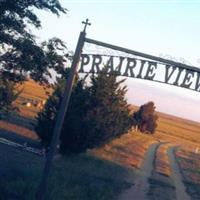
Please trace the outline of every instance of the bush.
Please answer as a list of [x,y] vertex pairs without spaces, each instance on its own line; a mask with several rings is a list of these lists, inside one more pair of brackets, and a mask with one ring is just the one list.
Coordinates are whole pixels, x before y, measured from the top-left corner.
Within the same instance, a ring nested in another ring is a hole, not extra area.
[[138,111],[133,114],[133,116],[132,120],[134,124],[134,125],[138,126],[139,130],[142,132],[147,132],[152,134],[156,132],[155,131],[157,126],[157,121],[158,117],[155,113],[155,109],[154,102],[148,102],[140,107]]
[[15,111],[17,111],[17,107],[14,106],[13,103],[17,98],[22,91],[17,88],[18,87],[16,83],[8,78],[5,74],[0,72],[0,120],[3,115],[7,115],[12,112]]

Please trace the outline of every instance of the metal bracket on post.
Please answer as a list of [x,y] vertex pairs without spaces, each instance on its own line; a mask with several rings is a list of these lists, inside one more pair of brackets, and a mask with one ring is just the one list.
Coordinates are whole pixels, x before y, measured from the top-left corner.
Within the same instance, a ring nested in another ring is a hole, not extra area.
[[36,200],[42,200],[44,199],[47,188],[47,183],[52,163],[53,157],[56,151],[57,145],[59,141],[61,131],[65,116],[68,106],[71,95],[74,79],[82,51],[84,45],[86,33],[86,29],[87,25],[91,25],[91,24],[87,22],[89,21],[87,18],[86,22],[81,22],[85,24],[84,29],[80,34],[73,59],[69,77],[67,80],[66,86],[65,88],[63,97],[61,103],[56,120],[55,126],[53,132],[53,136],[51,140],[50,149],[47,155],[47,156],[40,184],[38,190],[36,194]]

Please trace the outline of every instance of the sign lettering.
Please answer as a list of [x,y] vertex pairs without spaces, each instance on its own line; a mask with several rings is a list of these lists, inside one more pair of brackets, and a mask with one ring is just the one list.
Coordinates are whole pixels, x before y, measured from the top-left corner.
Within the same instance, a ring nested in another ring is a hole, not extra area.
[[200,73],[192,70],[186,69],[177,65],[171,65],[150,60],[145,60],[136,58],[122,57],[109,56],[101,55],[97,55],[81,54],[81,62],[80,66],[79,73],[100,73],[104,68],[104,72],[116,75],[149,80],[164,83],[181,87],[186,88],[200,92]]

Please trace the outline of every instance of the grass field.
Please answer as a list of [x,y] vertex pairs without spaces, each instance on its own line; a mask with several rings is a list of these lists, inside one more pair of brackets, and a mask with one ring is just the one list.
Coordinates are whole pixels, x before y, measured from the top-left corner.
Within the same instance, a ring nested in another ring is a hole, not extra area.
[[[135,177],[142,163],[150,145],[156,142],[160,144],[156,152],[152,176],[149,180],[150,185],[149,194],[149,199],[163,198],[169,200],[175,199],[175,189],[171,174],[171,167],[167,153],[168,149],[172,147],[177,147],[176,156],[188,193],[192,196],[192,199],[200,199],[200,124],[195,122],[160,113],[158,113],[159,117],[157,132],[153,135],[148,135],[133,131],[123,136],[100,148],[91,150],[84,154],[76,156],[65,157],[61,157],[54,159],[54,167],[49,186],[49,191],[46,199],[52,199],[93,200],[116,199],[120,193],[134,184]],[[2,164],[0,166],[0,173],[2,178],[0,180],[0,199],[34,199],[34,195],[39,182],[39,178],[41,174],[44,158],[8,147],[4,145],[0,145],[0,156]],[[4,129],[14,130],[17,133],[36,140],[37,138],[34,132],[14,125],[1,122],[0,127]],[[166,192],[171,193],[166,198]],[[199,152],[195,153],[197,148],[199,148]]]
[[[77,200],[105,200],[114,199],[118,194],[132,185],[132,182],[127,182],[127,178],[129,177],[129,169],[108,161],[103,160],[88,154],[82,154],[82,155],[66,157],[59,157],[54,160],[54,164],[51,176],[49,182],[49,186],[46,199],[51,200],[63,200],[61,199],[70,200],[72,199]],[[25,199],[30,200],[35,199],[34,196],[38,186],[41,174],[44,158],[23,151],[17,150],[11,147],[1,144],[0,145],[0,156],[1,160],[0,171],[1,178],[0,181],[0,199],[3,200],[21,200]]]

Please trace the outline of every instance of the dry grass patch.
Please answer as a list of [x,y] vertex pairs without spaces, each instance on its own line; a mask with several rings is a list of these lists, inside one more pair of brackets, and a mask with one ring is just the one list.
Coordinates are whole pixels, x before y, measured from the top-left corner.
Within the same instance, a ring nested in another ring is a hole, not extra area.
[[183,176],[187,191],[191,196],[193,200],[199,200],[200,198],[200,153],[195,153],[191,151],[182,149],[179,149],[176,153],[177,160]]
[[200,124],[191,121],[187,121],[183,119],[182,122],[179,118],[171,117],[171,119],[167,118],[164,118],[160,117],[158,122],[158,126],[157,131],[161,133],[168,134],[168,135],[176,137],[187,140],[187,141],[196,142],[200,143]]
[[180,149],[176,151],[176,155],[178,159],[179,166],[181,170],[183,173],[184,177],[186,181],[190,181],[194,183],[200,183],[200,151],[199,153],[195,153],[190,151],[187,151],[183,149]]
[[167,153],[168,149],[169,148],[175,145],[171,143],[165,143],[167,144],[163,144],[159,146],[156,153],[155,166],[155,171],[160,174],[167,176],[170,176],[171,174],[171,170],[169,158]]
[[122,165],[135,168],[140,168],[141,164],[143,161],[146,153],[150,145],[156,142],[154,138],[150,135],[147,135],[135,132],[130,132],[132,133],[126,134],[124,135],[119,138],[114,140],[108,144],[105,145],[105,146],[91,151],[92,153],[101,158],[108,160],[113,161]]
[[35,140],[39,139],[38,138],[37,134],[33,131],[29,129],[25,128],[21,126],[16,125],[5,121],[0,120],[0,129],[3,129],[8,131],[13,132],[19,135]]

